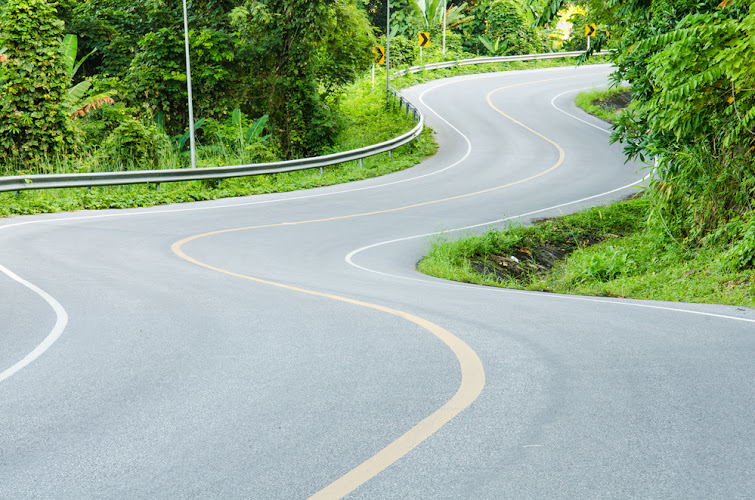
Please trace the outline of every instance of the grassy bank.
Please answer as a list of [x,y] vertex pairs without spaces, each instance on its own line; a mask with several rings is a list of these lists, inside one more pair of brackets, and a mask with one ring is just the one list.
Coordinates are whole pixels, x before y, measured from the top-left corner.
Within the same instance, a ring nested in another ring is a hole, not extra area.
[[453,241],[437,239],[418,267],[421,272],[434,276],[457,281],[518,289],[573,294],[721,304],[755,307],[755,274],[752,269],[736,269],[729,257],[736,246],[735,242],[692,249],[647,229],[645,225],[649,202],[648,198],[640,198],[591,209],[571,215],[542,221],[527,227],[515,226]]
[[629,87],[620,87],[603,90],[595,90],[587,92],[582,92],[577,95],[575,99],[575,104],[587,112],[604,120],[610,123],[615,123],[622,111],[629,105],[631,97],[631,92]]
[[[699,241],[674,239],[652,208],[654,200],[650,191],[648,195],[562,217],[540,221],[529,227],[515,226],[453,241],[440,238],[433,243],[429,252],[418,265],[420,271],[430,275],[456,281],[519,289],[585,295],[721,304],[755,307],[755,215],[734,219]],[[626,88],[582,93],[576,99],[577,104],[587,111],[608,121],[617,119],[627,101]]]

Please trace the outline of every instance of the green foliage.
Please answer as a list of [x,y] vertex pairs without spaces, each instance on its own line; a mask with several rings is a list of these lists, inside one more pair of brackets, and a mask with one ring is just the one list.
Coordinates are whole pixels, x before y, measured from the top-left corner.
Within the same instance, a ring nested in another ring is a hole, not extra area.
[[[403,35],[399,35],[395,36],[392,36],[390,42],[390,60],[392,69],[403,67],[408,67],[414,65],[419,59],[419,48],[417,43]],[[385,43],[384,38],[381,42],[384,47]]]
[[[189,142],[191,134],[191,132],[187,126],[187,130],[183,134],[179,134],[174,137],[171,141],[174,149],[178,152],[188,150],[190,146]],[[205,118],[201,118],[194,123],[193,129],[195,134],[201,129],[207,119]],[[158,126],[161,124],[157,121]]]
[[414,37],[419,30],[421,22],[416,10],[413,6],[413,0],[396,0],[391,2],[391,19],[390,23],[391,31],[391,37],[398,36]]
[[460,28],[464,34],[466,50],[472,53],[485,53],[486,48],[480,40],[480,36],[486,36],[489,40],[500,39],[507,41],[512,54],[538,53],[545,51],[548,46],[544,33],[530,25],[531,13],[515,0],[491,0],[477,3],[470,10],[470,14],[475,17],[468,22],[461,25]]
[[488,55],[493,56],[503,56],[509,53],[511,50],[508,46],[508,40],[504,40],[502,44],[500,36],[493,42],[485,35],[480,35],[478,38],[483,45],[487,51]]
[[161,156],[167,154],[171,148],[169,138],[153,123],[145,124],[136,118],[130,117],[125,119],[104,141],[101,149],[102,153],[112,163],[123,165],[124,170],[127,165],[136,169],[147,169],[156,167]]
[[57,18],[55,8],[45,0],[9,0],[0,23],[0,45],[6,48],[7,61],[0,64],[0,160],[5,162],[12,161],[36,161],[47,155],[66,154],[75,143],[66,104],[68,83],[62,44],[64,23]]
[[[646,213],[653,200],[643,197],[540,222],[528,227],[514,226],[452,241],[437,239],[418,266],[419,271],[438,277],[459,281],[506,287],[576,294],[755,306],[755,282],[753,275],[755,252],[755,214],[734,220],[707,241],[706,245],[693,252],[658,234],[657,229],[645,227]],[[486,273],[481,275],[479,267],[473,267],[472,262],[494,261],[493,255],[504,256],[518,255],[529,260],[528,255],[537,256],[542,248],[565,249],[566,258],[551,268],[513,278],[504,278]]]
[[[632,104],[617,120],[612,141],[624,141],[626,157],[651,161],[653,206],[648,223],[664,238],[687,249],[705,246],[707,240],[732,221],[751,213],[755,199],[755,66],[751,63],[755,58],[755,2],[748,0],[713,1],[709,0],[610,0],[604,10],[596,9],[595,0],[583,0],[580,4],[589,6],[587,17],[598,15],[597,24],[606,18],[611,26],[612,61],[617,69],[612,76],[613,83],[630,82],[633,94]],[[549,0],[543,7],[542,22],[552,19],[560,0]],[[606,40],[598,37],[593,48],[599,48]]]
[[654,202],[650,222],[676,241],[691,245],[701,243],[706,236],[731,219],[752,212],[755,193],[755,175],[750,158],[745,156],[730,156],[725,152],[715,152],[702,142],[672,153],[667,151],[655,169],[658,175],[653,180],[652,198]]
[[602,282],[606,282],[617,279],[620,276],[632,274],[636,265],[632,258],[629,255],[626,249],[616,247],[612,245],[606,245],[592,251],[581,252],[572,260],[572,265],[579,270],[570,277],[571,283]]
[[736,270],[749,269],[755,268],[755,212],[750,212],[743,220],[740,218],[733,220],[729,228],[732,234],[731,243],[729,250],[723,253],[723,264],[731,267]]
[[[93,95],[89,92],[92,87],[92,81],[84,80],[70,87],[67,94],[66,103],[71,113],[73,119],[85,116],[90,112],[106,104],[112,105],[114,102],[111,96],[114,92],[110,91]],[[77,62],[76,59],[78,48],[78,40],[76,36],[70,34],[65,36],[63,40],[64,54],[64,61],[70,84],[73,84],[74,77],[80,67],[96,50],[96,48]]]
[[[336,96],[332,91],[335,85],[342,85],[355,77],[357,72],[368,67],[372,59],[373,41],[364,11],[358,9],[354,0],[326,3],[313,0],[298,0],[293,2],[280,0],[248,0],[243,7],[235,9],[232,16],[234,24],[245,41],[249,56],[254,62],[254,73],[264,100],[263,108],[270,116],[270,121],[282,154],[288,158],[315,155],[325,146],[329,145],[338,127],[338,117],[334,114]],[[331,59],[324,58],[325,53],[330,54]]]
[[[179,27],[172,27],[145,34],[139,42],[136,55],[132,61],[124,82],[129,103],[133,106],[142,106],[145,116],[152,116],[159,111],[165,115],[167,129],[171,134],[187,128],[188,118],[185,54],[183,30]],[[216,116],[219,110],[227,109],[240,100],[244,85],[239,81],[238,68],[234,68],[235,56],[235,42],[233,37],[220,31],[211,29],[202,29],[198,31],[190,30],[191,51],[194,64],[192,75],[195,107],[202,116]],[[239,82],[238,87],[234,86],[233,82]]]
[[233,152],[237,159],[231,163],[249,163],[268,162],[277,160],[274,153],[268,146],[270,134],[263,135],[269,116],[265,115],[250,122],[239,108],[235,108],[229,117],[222,121],[210,118],[204,124],[204,131],[202,143],[200,150],[202,157],[216,155],[225,156],[229,152]]
[[113,75],[122,75],[126,73],[131,62],[135,56],[139,42],[144,35],[164,27],[180,25],[182,18],[179,2],[169,7],[163,2],[144,1],[132,2],[121,0],[89,0],[82,2],[76,2],[68,14],[67,20],[68,29],[79,37],[81,45],[85,51],[97,50],[96,54],[83,68],[85,75],[91,75],[98,72]]
[[632,85],[635,105],[619,119],[614,139],[626,142],[625,152],[630,157],[657,158],[653,171],[655,194],[651,222],[670,238],[684,245],[702,245],[707,235],[735,218],[751,212],[755,198],[755,68],[750,62],[755,56],[755,3],[741,0],[718,3],[687,0],[683,2],[661,1],[650,5],[626,4],[623,11],[628,17],[626,31],[617,44],[617,50],[613,58],[617,68],[613,81],[628,80]]

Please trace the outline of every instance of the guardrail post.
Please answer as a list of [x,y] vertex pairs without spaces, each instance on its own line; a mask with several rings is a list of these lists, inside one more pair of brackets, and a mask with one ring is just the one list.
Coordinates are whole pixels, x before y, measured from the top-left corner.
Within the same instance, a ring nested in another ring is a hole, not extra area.
[[320,175],[323,175],[324,173],[324,169],[321,165],[320,170]]
[[359,161],[359,166],[360,168],[364,168],[363,158],[360,158]]

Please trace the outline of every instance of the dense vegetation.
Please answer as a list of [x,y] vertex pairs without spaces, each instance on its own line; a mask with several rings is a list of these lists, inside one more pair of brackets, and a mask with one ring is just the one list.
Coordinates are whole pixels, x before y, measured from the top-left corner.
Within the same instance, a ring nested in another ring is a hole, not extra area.
[[[620,116],[614,129],[613,140],[624,142],[627,158],[653,159],[648,225],[660,241],[692,249],[710,246],[733,246],[729,255],[737,268],[752,268],[755,262],[755,112],[755,3],[751,0],[662,0],[609,0],[607,9],[597,9],[594,0],[585,0],[584,5],[602,16],[599,21],[609,23],[611,31],[611,60],[617,68],[613,76],[614,83],[628,82],[632,89],[632,105]],[[542,21],[548,21],[566,3],[561,0],[551,0],[543,10]],[[593,48],[599,48],[607,39],[599,38]]]
[[[0,0],[0,175],[62,171],[76,172],[154,168],[180,168],[188,165],[188,102],[182,2],[99,0],[85,2],[40,0]],[[188,3],[188,15],[194,112],[200,166],[267,161],[317,155],[332,151],[348,117],[342,99],[352,83],[369,72],[375,45],[385,38],[385,0],[196,0]],[[473,0],[469,3],[437,0],[394,0],[391,4],[392,68],[419,63],[418,32],[431,31],[431,47],[424,50],[424,62],[493,53],[546,51],[554,48],[542,29],[535,27],[532,11],[514,0]],[[444,55],[442,36],[444,18],[447,26],[446,50]]]
[[573,12],[579,24],[596,23],[598,34],[593,40],[591,51],[609,47],[616,70],[612,78],[615,86],[630,83],[631,102],[616,113],[605,103],[615,101],[628,89],[619,88],[578,96],[579,105],[614,123],[613,140],[624,142],[626,157],[649,160],[650,185],[642,198],[523,228],[516,227],[454,242],[439,240],[419,266],[426,273],[458,280],[549,291],[669,300],[709,302],[755,306],[755,64],[755,2],[748,0],[701,1],[599,0],[550,0],[537,5],[540,22],[555,25],[563,11]]
[[440,238],[434,241],[428,255],[419,263],[419,269],[427,274],[452,280],[521,289],[585,295],[724,304],[755,307],[755,278],[751,269],[737,269],[727,251],[711,246],[691,250],[680,245],[665,245],[651,232],[646,230],[646,215],[653,201],[648,197],[642,197],[557,218],[540,221],[531,227],[514,225],[502,230],[492,230],[482,235],[467,237],[453,241]]

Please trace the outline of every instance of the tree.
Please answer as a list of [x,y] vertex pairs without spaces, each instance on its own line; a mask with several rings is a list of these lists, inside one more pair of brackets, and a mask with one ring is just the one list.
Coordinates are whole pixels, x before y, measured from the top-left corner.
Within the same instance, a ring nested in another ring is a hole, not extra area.
[[62,44],[64,23],[57,18],[55,8],[46,0],[9,0],[0,23],[0,47],[6,47],[7,62],[0,64],[0,158],[4,160],[29,161],[40,160],[43,155],[65,154],[75,142],[67,105],[68,75],[66,71]]
[[245,54],[253,63],[253,73],[247,76],[255,79],[260,92],[255,97],[263,102],[284,156],[292,157],[316,154],[322,147],[329,144],[337,126],[336,118],[327,101],[337,96],[333,93],[336,86],[350,81],[358,72],[367,68],[372,58],[373,38],[365,12],[358,8],[354,0],[250,0],[241,8],[234,10],[233,19],[244,45]]
[[475,17],[471,21],[463,24],[461,28],[465,36],[465,45],[469,51],[477,53],[486,53],[487,49],[480,40],[481,35],[490,40],[499,39],[508,43],[508,50],[514,54],[536,53],[545,50],[547,46],[545,36],[532,25],[533,18],[531,12],[515,0],[489,0],[472,6],[469,13]]
[[[749,220],[749,231],[755,231],[755,67],[755,1],[744,0],[609,0],[608,5],[617,27],[612,33],[614,40],[610,58],[616,69],[612,77],[613,83],[630,82],[632,89],[632,105],[622,116],[614,130],[613,140],[626,143],[625,152],[628,158],[653,159],[651,195],[654,201],[649,224],[657,226],[677,242],[688,244],[702,244],[708,239],[727,234],[743,237],[741,231],[724,229],[741,217]],[[541,18],[544,22],[555,15],[562,0],[551,0],[544,9]],[[749,250],[741,254],[743,263],[753,263]],[[593,48],[597,50],[605,40],[599,38]]]

